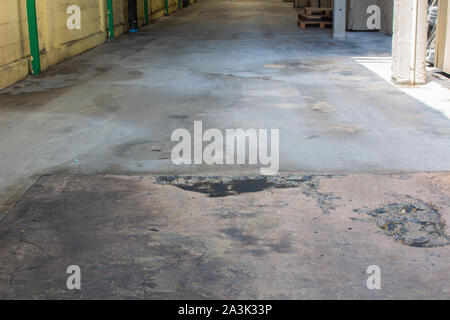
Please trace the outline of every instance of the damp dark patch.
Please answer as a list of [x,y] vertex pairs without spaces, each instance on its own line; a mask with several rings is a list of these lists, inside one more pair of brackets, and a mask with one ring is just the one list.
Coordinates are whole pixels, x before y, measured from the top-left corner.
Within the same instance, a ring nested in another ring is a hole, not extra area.
[[[318,191],[318,187],[322,178],[331,178],[335,176],[333,175],[287,174],[289,175],[271,176],[238,176],[234,177],[222,176],[161,176],[157,178],[156,183],[173,185],[188,191],[203,193],[210,197],[222,197],[262,191],[267,189],[288,188],[300,188],[300,192],[304,193],[305,195],[314,199],[324,214],[328,214],[338,206],[334,204],[334,200],[340,200],[340,197],[336,197],[333,193],[325,193]],[[235,213],[224,212],[222,218],[232,218]]]
[[271,182],[269,182],[264,178],[259,179],[235,180],[226,183],[224,182],[207,182],[209,181],[195,183],[192,185],[179,185],[178,187],[184,190],[198,192],[206,194],[210,197],[222,197],[244,193],[258,192],[272,187],[280,187],[275,184]]
[[94,98],[94,102],[98,109],[102,112],[109,112],[113,113],[117,111],[119,109],[120,105],[114,97],[110,94],[103,94],[103,93]]
[[160,183],[171,183],[178,179],[177,178],[176,176],[160,176],[162,177],[158,177],[157,180]]
[[234,240],[238,241],[246,245],[255,245],[258,243],[259,239],[256,237],[252,235],[246,233],[241,229],[234,227],[233,227],[225,229],[221,230],[219,230],[223,233]]
[[123,156],[128,150],[134,146],[136,146],[154,142],[153,140],[136,139],[134,140],[125,142],[116,147],[114,154],[119,156]]
[[41,77],[51,77],[59,75],[66,75],[77,74],[81,73],[82,70],[85,70],[92,66],[92,64],[86,61],[76,61],[76,63],[64,63],[52,66],[45,73],[41,74]]
[[290,67],[309,67],[309,65],[307,64],[295,61],[291,61],[293,62],[288,62],[286,65]]
[[409,196],[398,196],[401,201],[394,203],[387,204],[379,208],[364,211],[373,218],[377,226],[386,234],[394,238],[398,242],[413,247],[423,247],[421,248],[446,246],[450,243],[450,239],[445,233],[445,223],[442,219],[438,209],[432,205],[424,202],[422,200],[413,198]]
[[102,74],[110,70],[110,68],[106,67],[97,67],[95,70],[97,74],[98,75]]
[[227,219],[244,218],[246,219],[259,217],[258,216],[258,214],[254,212],[241,212],[229,210],[228,208],[222,208],[217,210],[218,212],[214,215],[222,219]]
[[170,155],[168,150],[170,145],[166,141],[162,141],[139,139],[135,139],[133,140],[127,141],[115,147],[114,151],[114,155],[124,157],[140,160],[155,160],[168,159]]
[[253,256],[258,257],[262,257],[268,254],[269,252],[265,250],[261,249],[256,249],[252,250],[248,250],[247,253]]
[[169,119],[180,120],[184,120],[189,118],[189,116],[185,115],[171,115],[170,114]]
[[141,71],[137,70],[133,70],[128,73],[128,76],[130,80],[139,79],[143,77],[144,73]]
[[292,251],[292,242],[290,238],[288,237],[282,237],[279,242],[271,245],[270,246],[272,250],[278,253],[288,253]]

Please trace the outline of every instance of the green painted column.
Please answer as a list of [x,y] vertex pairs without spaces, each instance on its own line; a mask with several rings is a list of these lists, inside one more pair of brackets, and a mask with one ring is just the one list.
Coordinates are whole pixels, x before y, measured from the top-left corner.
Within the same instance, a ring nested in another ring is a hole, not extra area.
[[165,10],[165,15],[168,15],[169,11],[168,13],[168,0],[164,0]]
[[107,7],[108,25],[108,38],[114,40],[115,36],[114,35],[114,26],[113,9],[113,5],[112,0],[107,0]]
[[36,7],[35,0],[27,0],[26,2],[27,8],[27,12],[29,35],[30,49],[32,70],[33,74],[41,74],[40,56],[39,47],[39,42],[37,22]]
[[144,0],[144,18],[145,24],[148,24],[149,22],[149,15],[148,0]]
[[178,0],[178,9],[181,9],[182,7],[182,0]]

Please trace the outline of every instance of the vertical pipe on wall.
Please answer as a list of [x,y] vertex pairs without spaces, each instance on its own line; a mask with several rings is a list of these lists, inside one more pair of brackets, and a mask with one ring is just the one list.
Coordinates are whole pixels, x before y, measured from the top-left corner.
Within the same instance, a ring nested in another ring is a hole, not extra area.
[[181,9],[182,7],[182,0],[178,0],[178,9]]
[[149,13],[148,0],[144,0],[144,23],[147,24],[149,23]]
[[415,0],[413,3],[412,31],[411,42],[411,53],[410,74],[410,84],[415,85],[416,75],[416,71],[417,49],[417,45],[418,23],[418,0]]
[[168,15],[168,0],[164,0],[165,11],[165,15]]
[[39,45],[39,41],[37,23],[36,7],[35,0],[26,0],[27,8],[27,12],[29,35],[30,49],[32,70],[33,74],[40,74],[41,72],[40,58]]
[[108,25],[108,38],[114,40],[114,24],[113,11],[113,7],[112,0],[107,0],[107,7]]

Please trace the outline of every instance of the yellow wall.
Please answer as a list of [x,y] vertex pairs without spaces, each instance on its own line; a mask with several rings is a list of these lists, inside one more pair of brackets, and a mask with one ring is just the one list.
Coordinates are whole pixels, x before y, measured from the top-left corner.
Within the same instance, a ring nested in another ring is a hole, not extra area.
[[[43,70],[70,57],[77,55],[106,41],[107,33],[106,0],[36,0],[39,38],[39,45],[41,53],[41,66]],[[30,56],[26,0],[0,0],[0,90],[27,76],[30,72]],[[128,0],[113,0],[115,32],[116,37],[128,30]],[[65,12],[70,5],[78,5],[81,10],[81,30],[68,30],[65,23],[70,15]],[[164,15],[164,0],[149,0],[150,21],[160,18]],[[144,25],[144,0],[138,0],[138,25]],[[169,0],[169,14],[178,9],[178,0]]]
[[28,61],[24,59],[29,51],[26,10],[25,1],[11,0],[2,0],[0,3],[0,89],[15,82],[24,77],[28,74]]

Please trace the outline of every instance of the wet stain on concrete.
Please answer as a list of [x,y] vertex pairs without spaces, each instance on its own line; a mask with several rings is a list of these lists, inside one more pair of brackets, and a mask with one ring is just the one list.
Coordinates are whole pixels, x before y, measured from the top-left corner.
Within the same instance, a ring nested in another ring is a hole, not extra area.
[[223,219],[228,219],[243,218],[247,219],[254,218],[258,217],[258,214],[255,212],[246,212],[231,210],[227,208],[223,207],[219,209],[218,209],[216,214],[214,214],[215,216],[220,218]]
[[76,127],[74,126],[67,126],[63,127],[54,131],[57,133],[60,134],[68,134],[74,131]]
[[166,141],[162,141],[139,139],[128,141],[117,146],[114,153],[117,156],[125,157],[140,160],[158,160],[169,159],[170,155],[170,144]]
[[180,115],[171,115],[170,114],[169,119],[178,120],[184,120],[189,118],[189,116],[187,115],[182,114]]
[[238,241],[243,244],[246,245],[254,245],[258,244],[259,239],[257,237],[247,233],[243,230],[239,228],[235,227],[231,227],[226,229],[221,230],[223,233],[234,240]]
[[143,75],[144,75],[142,71],[136,70],[132,70],[134,71],[130,71],[128,74],[130,80],[138,79],[143,77]]
[[94,102],[97,107],[103,112],[108,112],[113,113],[117,111],[119,109],[120,105],[118,101],[112,95],[108,93],[109,94],[101,94],[94,98]]
[[253,249],[251,250],[247,250],[246,252],[251,255],[257,257],[262,257],[268,254],[269,252],[263,249]]
[[336,111],[336,109],[327,102],[323,101],[319,101],[315,103],[311,106],[311,110],[315,112],[322,113],[332,113]]
[[3,90],[0,95],[2,99],[9,96],[14,97],[12,101],[16,107],[29,104],[40,105],[47,103],[55,97],[60,96],[70,88],[76,86],[80,85],[88,81],[109,70],[108,68],[94,67],[91,63],[81,60],[63,63],[51,67],[43,73],[39,75],[30,76]]
[[111,69],[107,67],[96,67],[95,72],[96,70],[97,76],[107,72]]
[[279,253],[288,253],[292,251],[292,241],[290,237],[285,235],[281,237],[281,238],[277,243],[270,245],[271,249],[276,252]]
[[321,179],[334,177],[331,175],[317,175],[301,174],[293,175],[269,176],[237,176],[233,177],[217,176],[161,176],[156,179],[156,183],[169,184],[176,186],[184,190],[206,194],[209,197],[222,197],[238,195],[244,193],[258,192],[271,189],[300,188],[301,192],[309,197],[313,198],[324,214],[329,214],[331,210],[335,210],[336,206],[333,201],[341,199],[333,194],[320,192],[318,188]]
[[247,193],[258,192],[269,189],[305,187],[309,188],[317,186],[318,182],[318,176],[306,175],[292,175],[290,176],[237,176],[233,177],[215,176],[208,177],[196,176],[161,176],[157,178],[157,183],[174,185],[184,190],[202,193],[210,197],[223,197]]
[[311,67],[307,64],[301,62],[295,61],[290,61],[292,62],[288,62],[287,61],[286,66],[291,67],[303,68],[310,69]]
[[91,67],[92,67],[92,63],[88,61],[80,60],[76,62],[78,63],[64,63],[55,65],[49,68],[46,72],[41,75],[43,77],[52,77],[60,75],[64,75],[79,74],[83,71]]
[[251,192],[258,192],[269,188],[276,187],[286,187],[284,186],[280,186],[273,183],[269,182],[264,178],[260,178],[259,179],[233,180],[227,183],[221,182],[216,183],[207,181],[203,182],[198,182],[191,185],[178,185],[179,188],[185,190],[203,193],[210,197],[221,197]]
[[115,155],[120,156],[122,156],[133,147],[136,146],[147,144],[156,143],[156,141],[150,140],[139,139],[135,139],[135,140],[128,141],[117,146],[115,151]]
[[324,128],[328,136],[336,138],[347,138],[352,137],[358,135],[362,133],[361,129],[355,126],[343,124],[336,124],[332,125],[328,125]]
[[290,253],[293,251],[292,246],[292,240],[289,235],[284,235],[278,240],[274,239],[268,240],[269,239],[264,239],[250,233],[242,228],[233,226],[219,231],[224,234],[229,238],[238,243],[237,248],[241,248],[245,245],[245,249],[243,251],[247,253],[257,257],[261,257],[271,253],[282,254],[286,253]]
[[286,65],[280,64],[266,64],[265,63],[264,68],[271,69],[281,69],[286,68]]
[[444,246],[450,244],[450,237],[445,234],[445,224],[437,208],[431,204],[426,203],[421,200],[408,196],[404,196],[398,195],[399,202],[386,204],[381,207],[371,210],[364,211],[373,218],[377,226],[390,236],[400,243],[414,247],[435,247]]

